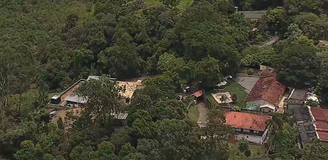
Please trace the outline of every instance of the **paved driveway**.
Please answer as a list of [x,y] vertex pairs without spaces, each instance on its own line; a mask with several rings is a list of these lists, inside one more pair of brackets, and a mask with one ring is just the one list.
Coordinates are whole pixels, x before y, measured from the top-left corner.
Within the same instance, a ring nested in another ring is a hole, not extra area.
[[258,80],[260,78],[256,77],[237,77],[233,80],[239,84],[244,87],[246,92],[249,93],[252,89]]

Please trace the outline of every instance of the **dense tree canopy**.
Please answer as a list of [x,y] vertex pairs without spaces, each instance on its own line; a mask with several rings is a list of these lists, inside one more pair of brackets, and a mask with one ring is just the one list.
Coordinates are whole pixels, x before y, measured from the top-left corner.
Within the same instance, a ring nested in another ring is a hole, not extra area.
[[[106,0],[1,0],[0,8],[0,158],[24,160],[36,159],[45,160],[106,160],[144,160],[219,159],[228,160],[231,148],[226,141],[234,136],[231,127],[224,125],[225,117],[220,111],[210,110],[207,118],[208,124],[201,129],[188,119],[188,108],[193,102],[193,98],[187,96],[177,101],[177,94],[182,92],[181,87],[192,82],[201,82],[200,89],[208,89],[223,81],[223,77],[230,75],[234,77],[242,67],[257,67],[267,65],[276,68],[279,82],[291,87],[315,87],[315,91],[320,97],[322,104],[328,104],[328,48],[319,41],[328,38],[327,0],[195,0],[186,5],[186,0],[130,0],[124,1]],[[278,116],[269,121],[271,132],[275,134],[275,142],[270,149],[271,157],[279,159],[325,159],[327,149],[315,139],[301,150],[296,147],[297,131]],[[78,116],[71,112],[67,112],[66,116],[55,121],[50,117],[47,105],[50,96],[62,91],[74,82],[90,75],[106,75],[97,80],[84,81],[76,92],[87,101]],[[148,76],[143,82],[143,88],[136,90],[128,105],[123,102],[121,93],[123,89],[112,79],[123,80]],[[248,21],[243,14],[236,13],[235,5],[240,10],[267,10],[266,17],[257,21]],[[113,115],[122,111],[129,113],[126,122],[118,125]],[[279,41],[273,45],[264,45],[273,36],[279,37]],[[245,155],[249,155],[249,151],[243,149]],[[73,122],[68,128],[67,120]]]

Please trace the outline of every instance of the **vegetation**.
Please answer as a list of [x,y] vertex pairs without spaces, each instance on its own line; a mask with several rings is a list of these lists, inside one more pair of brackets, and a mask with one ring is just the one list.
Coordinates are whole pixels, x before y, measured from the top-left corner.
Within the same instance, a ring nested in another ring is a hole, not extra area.
[[[223,81],[223,77],[229,75],[235,76],[242,66],[251,66],[268,65],[277,69],[278,80],[287,86],[294,87],[315,87],[315,91],[320,97],[322,105],[328,104],[328,47],[318,42],[328,37],[328,2],[324,0],[202,0],[128,0],[124,1],[110,0],[1,0],[0,4],[0,146],[0,159],[10,159],[25,160],[34,159],[43,160],[68,159],[72,160],[135,159],[171,160],[190,159],[228,159],[235,148],[230,148],[227,140],[233,137],[233,130],[224,124],[225,118],[221,111],[211,110],[208,116],[208,124],[203,128],[194,127],[193,120],[196,116],[196,111],[186,111],[190,100],[176,100],[176,92],[181,92],[181,86],[195,82],[201,82],[199,87],[207,89]],[[273,153],[270,157],[278,159],[327,159],[326,148],[319,142],[314,140],[303,149],[299,149],[296,144],[297,132],[284,117],[274,116],[270,128],[275,135],[273,144],[269,153]],[[90,75],[103,75],[99,81],[92,80],[82,84],[76,93],[88,100],[79,117],[69,114],[64,118],[74,122],[70,129],[66,129],[62,120],[52,121],[48,111],[45,107],[49,100],[49,93],[58,93],[78,79],[85,78]],[[108,77],[122,80],[148,75],[159,75],[143,81],[144,88],[137,90],[134,94],[129,105],[122,102],[121,89]],[[223,91],[233,95],[234,105],[243,108],[247,94],[242,86],[232,82]],[[235,12],[234,6],[238,6],[238,10],[268,10],[266,17],[256,22],[250,22],[241,14]],[[263,154],[249,145],[248,149],[238,156],[251,158]],[[118,125],[113,115],[122,111],[130,113],[125,123]],[[255,46],[277,35],[280,39],[275,45],[259,47]],[[211,104],[215,103],[211,96],[207,96]]]

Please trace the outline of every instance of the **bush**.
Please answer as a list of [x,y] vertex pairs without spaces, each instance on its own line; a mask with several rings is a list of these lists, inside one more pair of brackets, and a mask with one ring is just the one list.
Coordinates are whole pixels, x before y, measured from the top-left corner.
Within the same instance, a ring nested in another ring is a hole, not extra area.
[[232,98],[233,103],[237,103],[237,95],[234,93],[231,98]]
[[247,70],[247,74],[249,75],[253,75],[254,74],[254,70],[251,68]]
[[242,152],[248,151],[249,150],[248,141],[245,139],[243,139],[239,141],[239,150]]
[[251,151],[250,150],[246,150],[248,151],[245,151],[244,155],[247,157],[249,157],[251,155]]
[[237,111],[240,112],[241,110],[242,109],[238,106],[234,106],[232,109],[233,111]]

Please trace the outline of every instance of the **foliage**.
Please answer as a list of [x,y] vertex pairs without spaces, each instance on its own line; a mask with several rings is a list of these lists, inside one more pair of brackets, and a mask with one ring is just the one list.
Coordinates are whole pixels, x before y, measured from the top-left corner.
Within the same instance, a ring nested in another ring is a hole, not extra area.
[[248,141],[244,139],[243,139],[239,141],[239,149],[241,152],[245,152],[249,150],[248,143]]
[[328,148],[321,143],[324,143],[319,141],[321,140],[314,138],[312,138],[310,143],[306,144],[303,150],[302,151],[302,160],[307,160],[314,159],[312,160],[327,159],[328,157],[328,153],[327,155]]

